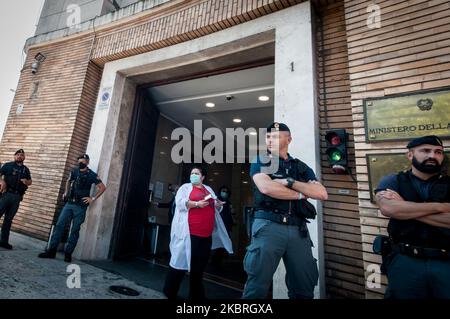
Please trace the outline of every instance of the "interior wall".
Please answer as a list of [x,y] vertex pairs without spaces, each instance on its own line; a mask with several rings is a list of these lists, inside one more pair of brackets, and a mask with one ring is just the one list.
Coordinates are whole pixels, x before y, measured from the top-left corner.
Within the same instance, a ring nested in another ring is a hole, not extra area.
[[[149,207],[149,217],[154,216],[156,217],[155,223],[162,225],[168,225],[168,208],[157,208],[156,205],[158,202],[163,203],[167,203],[172,199],[172,195],[168,188],[169,184],[176,184],[183,183],[181,180],[181,165],[175,164],[171,159],[171,149],[177,142],[170,139],[173,130],[178,127],[178,125],[161,115],[160,115],[157,132],[155,150],[154,154],[151,179],[150,182],[153,186],[153,190],[152,203]],[[156,189],[158,188],[162,189],[162,197],[160,191]]]

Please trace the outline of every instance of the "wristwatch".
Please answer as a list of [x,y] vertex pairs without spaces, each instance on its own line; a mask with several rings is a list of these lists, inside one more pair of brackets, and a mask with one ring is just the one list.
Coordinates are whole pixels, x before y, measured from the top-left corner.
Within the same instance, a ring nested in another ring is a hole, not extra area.
[[285,179],[287,180],[287,186],[288,188],[292,188],[293,184],[295,183],[295,179],[291,178],[293,177],[289,177]]

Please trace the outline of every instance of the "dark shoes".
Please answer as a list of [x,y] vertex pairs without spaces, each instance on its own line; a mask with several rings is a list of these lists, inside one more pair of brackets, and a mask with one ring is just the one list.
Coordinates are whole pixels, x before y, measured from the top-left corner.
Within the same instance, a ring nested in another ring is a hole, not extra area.
[[12,250],[13,246],[8,243],[0,242],[0,247],[10,250]]
[[[48,250],[38,255],[39,258],[54,259],[56,256],[56,250]],[[67,253],[65,253],[65,256],[64,261],[69,263],[72,262],[72,255]]]
[[64,261],[70,263],[72,262],[72,255],[67,253],[65,253],[65,256]]
[[41,258],[54,259],[56,256],[56,250],[48,250],[43,253],[39,254],[38,257]]

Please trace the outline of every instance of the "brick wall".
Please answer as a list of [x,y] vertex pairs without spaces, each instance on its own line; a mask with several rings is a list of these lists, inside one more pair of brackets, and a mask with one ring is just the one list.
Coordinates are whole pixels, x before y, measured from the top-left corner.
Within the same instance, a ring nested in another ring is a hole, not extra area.
[[[375,1],[347,0],[345,4],[346,29],[350,78],[356,161],[358,179],[359,201],[364,265],[381,262],[379,256],[372,254],[371,245],[376,234],[385,233],[388,220],[381,215],[375,205],[370,202],[366,154],[374,153],[405,152],[405,142],[396,142],[369,144],[365,143],[365,136],[363,110],[363,99],[373,97],[381,97],[397,93],[415,92],[423,89],[438,88],[450,85],[450,2],[446,0],[430,1],[417,0],[407,1]],[[369,29],[366,23],[368,15],[366,9],[371,2],[381,7],[381,28]],[[383,289],[366,289],[366,298],[381,298],[387,282],[383,276]],[[449,145],[448,139],[444,144]]]
[[[345,128],[349,134],[348,148],[349,152],[349,167],[354,174],[355,168],[353,128],[350,85],[345,24],[344,7],[343,2],[315,8],[317,15],[316,42],[318,62],[318,74],[320,93],[319,97],[322,161],[322,174],[323,182],[329,194],[329,200],[324,203],[324,242],[326,277],[326,290],[329,298],[364,298],[364,279],[361,234],[358,204],[358,194],[357,185],[349,175],[335,175],[327,162],[325,136],[328,129]],[[341,194],[343,189],[349,194]]]
[[226,1],[222,0],[208,0],[204,1],[187,1],[168,6],[166,10],[154,14],[150,13],[125,24],[115,26],[113,30],[107,29],[98,32],[96,43],[92,58],[96,63],[100,65],[112,60],[142,53],[183,42],[225,29],[234,25],[239,24],[302,2],[303,0],[235,0]]
[[[33,184],[29,189],[14,220],[12,230],[26,234],[39,239],[47,240],[55,212],[58,212],[61,204],[58,199],[62,191],[61,186],[67,177],[69,166],[76,162],[75,157],[86,149],[87,142],[101,74],[100,69],[88,61],[92,45],[92,36],[31,49],[25,62],[5,129],[0,149],[0,162],[12,161],[14,151],[19,148],[24,148],[26,155],[26,165],[30,168],[33,180]],[[31,72],[30,66],[37,52],[43,53],[46,57],[35,76]],[[24,104],[23,114],[15,114],[18,104]]]

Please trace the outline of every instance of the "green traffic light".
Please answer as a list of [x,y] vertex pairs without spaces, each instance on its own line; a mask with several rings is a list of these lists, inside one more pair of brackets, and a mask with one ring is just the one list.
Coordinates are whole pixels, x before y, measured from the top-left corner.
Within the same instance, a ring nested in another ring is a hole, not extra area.
[[342,153],[336,150],[332,152],[330,157],[332,161],[340,161],[342,158]]

